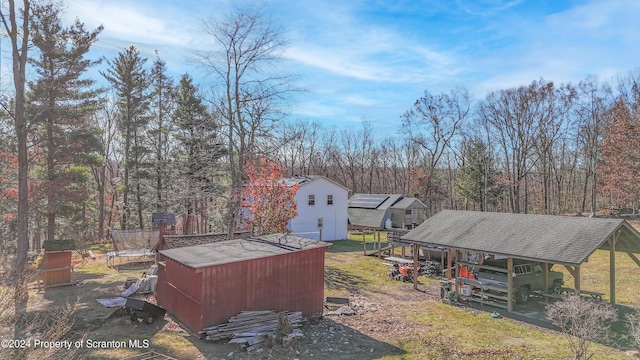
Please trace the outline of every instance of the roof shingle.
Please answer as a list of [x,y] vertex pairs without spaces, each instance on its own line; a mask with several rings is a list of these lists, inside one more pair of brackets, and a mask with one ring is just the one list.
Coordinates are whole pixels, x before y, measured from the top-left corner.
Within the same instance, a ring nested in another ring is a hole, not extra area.
[[402,237],[404,241],[456,249],[462,249],[575,266],[585,261],[589,255],[599,248],[608,248],[606,242],[615,231],[619,230],[619,239],[615,249],[621,251],[640,252],[640,234],[623,219],[612,219],[577,217],[465,211],[442,210]]

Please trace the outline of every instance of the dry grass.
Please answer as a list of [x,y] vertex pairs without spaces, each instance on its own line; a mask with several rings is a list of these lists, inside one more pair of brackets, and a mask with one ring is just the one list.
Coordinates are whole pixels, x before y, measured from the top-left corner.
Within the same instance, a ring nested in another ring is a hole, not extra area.
[[[508,319],[493,319],[489,313],[495,310],[487,306],[487,311],[480,311],[444,304],[434,297],[426,297],[421,301],[399,301],[397,294],[404,292],[415,292],[410,285],[388,280],[387,274],[388,268],[381,261],[374,257],[366,257],[362,255],[362,243],[358,241],[335,242],[327,257],[327,268],[340,270],[344,278],[356,279],[354,289],[341,289],[343,294],[349,290],[361,293],[376,293],[378,298],[387,304],[393,304],[393,314],[400,313],[410,327],[428,329],[417,334],[409,331],[404,334],[386,333],[380,336],[372,336],[404,350],[405,355],[390,355],[382,358],[387,359],[444,359],[448,358],[465,359],[561,359],[572,358],[572,353],[562,335],[555,331]],[[628,357],[620,350],[597,344],[594,347],[597,359],[624,359]],[[619,279],[640,279],[633,272],[639,270],[633,263],[634,267],[618,267]],[[582,276],[595,272],[602,258],[594,256],[589,263],[594,269],[583,268]],[[632,298],[633,292],[619,289],[619,298]],[[420,283],[424,285],[437,284],[436,280],[420,277]],[[328,293],[336,290],[328,289]]]
[[[616,253],[616,301],[618,304],[631,305],[638,305],[640,299],[637,290],[640,277],[640,267],[628,256],[624,253]],[[609,251],[605,250],[596,250],[588,260],[588,261],[581,266],[580,274],[581,282],[581,289],[603,293],[603,298],[609,301],[609,286],[610,282],[609,261]],[[564,267],[556,265],[553,269],[564,273],[565,282],[565,286],[573,288],[574,278]]]
[[[300,347],[300,358],[370,359],[567,359],[573,356],[561,333],[507,318],[495,319],[489,314],[496,309],[487,308],[483,311],[441,303],[437,296],[439,284],[437,280],[419,277],[421,288],[434,289],[433,293],[414,291],[411,284],[388,280],[389,267],[377,258],[363,256],[362,242],[357,240],[337,241],[326,254],[325,296],[347,297],[353,295],[376,305],[376,311],[348,317],[326,318],[315,325],[307,325]],[[146,351],[154,351],[182,359],[226,358],[229,352],[234,352],[233,358],[247,359],[279,357],[259,357],[239,351],[232,345],[203,341],[182,331],[174,331],[166,320],[153,325],[133,324],[126,318],[105,319],[112,310],[104,310],[95,301],[95,297],[116,296],[126,277],[140,275],[143,269],[107,268],[103,260],[89,262],[77,271],[79,276],[85,279],[81,287],[51,290],[48,295],[37,295],[46,306],[53,305],[53,294],[65,291],[71,296],[77,293],[80,298],[78,320],[88,322],[88,328],[78,332],[94,340],[149,339],[152,347],[142,350],[123,349],[93,350],[83,349],[77,354],[80,358],[115,359]],[[608,271],[601,275],[603,265],[608,268],[608,253],[597,252],[582,269],[584,289],[603,292],[599,286],[608,287]],[[629,286],[618,285],[618,299],[632,304],[636,299],[632,279],[639,279],[638,266],[619,257],[618,262],[618,281]],[[627,359],[623,352],[617,349],[595,344],[596,359]],[[332,353],[326,351],[341,346],[335,339],[327,335],[328,329],[343,327],[348,331],[334,333],[349,335],[349,344]]]

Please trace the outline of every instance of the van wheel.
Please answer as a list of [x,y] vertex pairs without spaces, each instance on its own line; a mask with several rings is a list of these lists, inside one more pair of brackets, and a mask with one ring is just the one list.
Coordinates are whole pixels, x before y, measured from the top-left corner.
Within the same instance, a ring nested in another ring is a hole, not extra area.
[[561,293],[562,283],[560,280],[554,280],[553,284],[549,292],[552,293],[559,294]]
[[529,299],[530,291],[528,287],[526,286],[520,286],[516,292],[516,302],[520,304],[524,304],[527,303],[528,299]]

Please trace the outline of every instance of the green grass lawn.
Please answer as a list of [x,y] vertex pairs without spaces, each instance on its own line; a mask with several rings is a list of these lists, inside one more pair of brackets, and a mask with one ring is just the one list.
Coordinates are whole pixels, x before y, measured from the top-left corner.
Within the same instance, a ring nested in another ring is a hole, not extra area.
[[[356,359],[496,359],[572,359],[573,355],[564,336],[558,332],[505,317],[496,319],[490,316],[491,312],[504,310],[487,307],[481,310],[441,303],[437,296],[414,290],[412,284],[389,280],[388,276],[389,266],[375,256],[363,256],[362,235],[357,235],[353,239],[333,242],[325,257],[325,296],[349,297],[350,295],[362,297],[375,304],[380,309],[376,312],[332,319],[377,341],[391,345],[399,351],[382,353],[370,356],[367,348],[366,354]],[[583,266],[581,272],[583,289],[608,293],[608,252],[599,250]],[[189,340],[183,336],[160,330],[152,336],[154,348],[172,354],[187,354],[192,355],[205,354],[207,346],[217,346]],[[635,285],[640,277],[640,269],[626,255],[617,257],[617,297],[620,302],[631,304],[636,303]],[[107,268],[102,260],[88,263],[75,271],[93,279],[97,286],[110,283],[121,284],[128,275],[137,275],[145,269],[125,270],[113,268]],[[628,359],[622,348],[610,347],[600,344],[594,344],[594,359]],[[419,282],[422,288],[439,289],[439,280],[420,277]],[[365,236],[370,250],[375,235],[370,234]],[[573,280],[567,272],[566,284],[572,284]],[[370,326],[382,326],[381,330],[371,330]],[[386,235],[381,237],[382,246],[386,245]],[[114,352],[103,355],[108,358],[115,356]],[[554,270],[563,270],[558,265]],[[113,335],[107,332],[106,339]],[[106,330],[101,328],[100,335]]]
[[[572,359],[573,355],[562,333],[506,318],[495,319],[490,316],[491,311],[500,310],[489,307],[482,311],[442,303],[432,298],[421,301],[407,301],[397,300],[399,294],[414,290],[405,283],[388,280],[389,267],[376,257],[363,255],[363,245],[361,240],[335,241],[326,256],[326,275],[327,283],[325,290],[326,296],[346,296],[355,292],[372,292],[388,295],[393,305],[409,323],[429,330],[416,334],[409,334],[405,337],[386,337],[385,341],[405,351],[406,355],[388,355],[383,359],[511,359]],[[598,251],[583,265],[581,272],[583,289],[608,293],[608,251]],[[617,260],[617,297],[621,303],[634,304],[637,296],[633,286],[640,278],[640,269],[631,259],[619,256]],[[628,359],[622,350],[594,343],[595,359]],[[420,277],[419,282],[424,285],[437,282],[437,280]],[[572,284],[573,278],[567,273],[566,284]],[[553,268],[559,271],[563,269],[559,266]]]
[[[629,256],[624,253],[618,252],[615,259],[616,267],[616,303],[620,304],[636,306],[640,304],[640,295],[638,292],[638,282],[640,279],[640,268]],[[581,284],[581,289],[603,293],[603,298],[609,300],[610,287],[609,254],[609,250],[597,250],[589,257],[588,261],[582,264],[580,272]],[[564,266],[555,265],[552,270],[564,272],[565,287],[574,287],[574,278]]]

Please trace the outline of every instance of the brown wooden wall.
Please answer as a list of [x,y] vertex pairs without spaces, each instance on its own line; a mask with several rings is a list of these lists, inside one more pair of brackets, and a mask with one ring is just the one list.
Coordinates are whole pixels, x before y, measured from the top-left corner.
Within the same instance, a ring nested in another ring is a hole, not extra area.
[[202,323],[202,306],[201,291],[202,287],[201,274],[196,274],[194,269],[185,266],[169,259],[169,260],[158,263],[158,283],[156,291],[156,296],[159,306],[165,309],[171,314],[177,317],[179,321],[194,331],[198,331],[203,328]]
[[206,327],[227,322],[229,318],[243,311],[257,310],[292,311],[301,311],[305,317],[322,313],[324,301],[324,247],[297,252],[257,259],[218,265],[197,269],[189,268],[170,259],[166,259],[166,267],[159,266],[158,303],[193,331],[199,331]]
[[45,252],[43,260],[43,279],[45,287],[50,286],[54,286],[66,284],[70,284],[72,280],[72,270],[71,265],[72,251],[55,251],[53,252]]
[[204,304],[203,325],[210,326],[226,322],[228,318],[244,310],[301,311],[305,317],[322,313],[324,300],[324,248],[320,248],[292,253],[211,267],[203,269],[205,282],[204,295],[207,300]]

